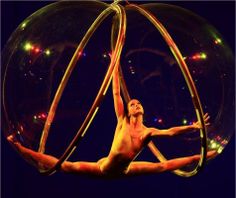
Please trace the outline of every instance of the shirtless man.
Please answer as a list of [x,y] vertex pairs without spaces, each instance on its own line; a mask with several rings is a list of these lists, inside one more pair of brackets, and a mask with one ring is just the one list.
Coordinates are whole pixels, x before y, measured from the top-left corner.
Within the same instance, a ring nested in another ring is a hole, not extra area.
[[[175,127],[165,130],[161,130],[154,128],[148,128],[143,123],[143,118],[144,110],[140,102],[136,99],[132,99],[127,105],[128,115],[125,114],[124,105],[120,92],[120,84],[118,72],[118,67],[116,67],[113,74],[113,79],[112,83],[114,104],[117,120],[117,124],[111,149],[107,157],[103,158],[96,162],[81,162],[83,161],[74,162],[66,161],[62,163],[60,170],[64,172],[98,176],[126,176],[153,173],[158,173],[166,171],[171,171],[183,167],[199,160],[200,155],[195,155],[187,157],[173,159],[165,162],[157,163],[149,162],[133,161],[141,151],[150,141],[153,137],[160,136],[171,136],[199,129],[201,128],[199,121],[191,125]],[[53,167],[59,159],[52,156],[36,152],[24,147],[18,142],[14,142],[14,138],[11,134],[8,139],[11,143],[15,145],[19,152],[23,155],[25,159],[33,160],[38,165],[40,165],[47,169]],[[204,118],[205,124],[208,125],[209,116],[205,113]],[[208,152],[208,157],[211,157],[217,153],[213,151]]]

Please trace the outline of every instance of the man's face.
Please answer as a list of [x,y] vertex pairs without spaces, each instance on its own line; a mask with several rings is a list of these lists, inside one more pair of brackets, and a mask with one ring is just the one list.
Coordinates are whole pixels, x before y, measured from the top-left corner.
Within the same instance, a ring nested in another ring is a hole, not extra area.
[[140,102],[136,99],[133,99],[129,101],[128,106],[128,114],[129,118],[131,116],[136,116],[140,114],[144,115],[142,114],[144,114],[144,110]]

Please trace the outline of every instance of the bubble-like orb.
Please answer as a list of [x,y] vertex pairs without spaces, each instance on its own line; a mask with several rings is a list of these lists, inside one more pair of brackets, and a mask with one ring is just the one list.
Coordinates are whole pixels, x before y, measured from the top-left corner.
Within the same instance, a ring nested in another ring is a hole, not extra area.
[[[94,1],[82,1],[80,2],[60,2],[54,3],[39,10],[23,21],[11,36],[3,51],[3,105],[5,113],[5,120],[4,133],[6,137],[12,134],[25,146],[37,151],[39,147],[42,133],[49,124],[50,132],[47,141],[46,149],[49,154],[59,156],[64,152],[82,124],[91,108],[106,74],[110,67],[111,55],[118,34],[115,13],[111,11],[101,22],[90,37],[85,42],[85,47],[82,51],[76,52],[77,48],[92,25],[99,15],[111,5]],[[138,98],[145,108],[145,124],[150,127],[165,128],[180,125],[188,125],[197,121],[196,114],[188,85],[180,68],[179,60],[175,52],[170,46],[174,42],[188,67],[189,71],[197,90],[204,113],[208,112],[211,117],[211,124],[207,129],[207,147],[221,153],[229,141],[234,131],[234,74],[234,55],[220,33],[205,20],[191,12],[176,6],[157,3],[139,5],[139,9],[131,4],[124,6],[127,19],[125,42],[121,53],[120,64],[123,73],[122,80],[131,98]],[[170,138],[161,137],[153,141],[167,159],[201,153],[200,133],[197,131]],[[59,101],[53,101],[57,95],[66,72],[71,74],[64,88]],[[67,71],[73,56],[79,56],[73,70]],[[167,34],[160,31],[153,23],[152,18],[163,28],[167,30]],[[49,115],[53,110],[52,106],[55,102],[56,111]],[[193,168],[188,166],[185,170],[190,170]],[[145,12],[150,16],[145,16]]]

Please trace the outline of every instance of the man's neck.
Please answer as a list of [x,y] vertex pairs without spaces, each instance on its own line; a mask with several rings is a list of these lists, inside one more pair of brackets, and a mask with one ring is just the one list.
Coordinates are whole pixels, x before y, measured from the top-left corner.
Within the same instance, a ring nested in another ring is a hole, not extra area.
[[143,127],[143,116],[141,115],[137,115],[139,116],[131,116],[130,119],[130,126],[132,126],[134,128],[138,129]]

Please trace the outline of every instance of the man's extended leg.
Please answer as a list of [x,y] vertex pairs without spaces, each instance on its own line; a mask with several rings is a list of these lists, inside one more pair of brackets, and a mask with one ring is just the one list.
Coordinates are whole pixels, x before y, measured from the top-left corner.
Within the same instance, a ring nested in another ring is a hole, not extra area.
[[[193,155],[193,156],[178,158],[166,161],[166,162],[155,163],[151,162],[132,162],[130,165],[128,170],[126,174],[131,176],[134,175],[148,174],[159,173],[167,171],[172,171],[183,167],[191,164],[194,162],[195,162],[199,161],[200,157],[200,155]],[[217,153],[216,151],[209,151],[207,155],[208,160],[210,158],[211,158],[215,157]]]
[[[48,169],[53,167],[58,161],[58,159],[57,158],[50,155],[45,154],[34,151],[23,146],[18,142],[14,142],[13,137],[14,136],[10,136],[7,138],[9,142],[13,144],[22,156],[28,161],[32,163],[38,168]],[[99,163],[95,162],[72,162],[66,161],[62,163],[61,168],[60,170],[64,172],[71,173],[84,174],[89,175],[99,176],[103,175],[99,167]]]

